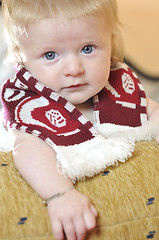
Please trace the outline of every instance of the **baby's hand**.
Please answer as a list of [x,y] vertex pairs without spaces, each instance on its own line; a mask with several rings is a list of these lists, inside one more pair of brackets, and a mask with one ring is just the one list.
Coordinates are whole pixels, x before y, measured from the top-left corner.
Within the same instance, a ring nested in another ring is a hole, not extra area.
[[66,235],[67,240],[84,240],[86,235],[87,231],[92,230],[96,225],[97,212],[95,208],[91,203],[87,197],[79,192],[75,189],[74,189],[69,192],[64,194],[63,196],[53,200],[49,202],[48,206],[48,210],[51,221],[51,224],[54,235],[57,240],[64,240]]

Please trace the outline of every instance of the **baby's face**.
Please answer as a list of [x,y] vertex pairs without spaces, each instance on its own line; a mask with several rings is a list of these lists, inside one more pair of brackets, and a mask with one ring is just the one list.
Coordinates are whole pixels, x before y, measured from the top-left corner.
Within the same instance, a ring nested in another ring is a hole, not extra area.
[[34,24],[30,25],[28,29],[28,36],[23,38],[20,43],[20,53],[25,66],[31,74],[41,82],[63,96],[73,104],[81,104],[99,92],[105,85],[108,79],[110,70],[111,50],[111,42],[112,36],[110,27],[106,20],[98,16],[89,16],[82,19],[74,19],[63,21],[59,19],[54,20],[50,19],[46,19]]

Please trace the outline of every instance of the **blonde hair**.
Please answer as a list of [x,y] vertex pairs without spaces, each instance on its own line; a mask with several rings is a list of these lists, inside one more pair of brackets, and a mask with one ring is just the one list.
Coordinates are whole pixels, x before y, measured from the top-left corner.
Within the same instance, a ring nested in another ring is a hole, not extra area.
[[39,21],[46,18],[53,18],[59,17],[65,19],[75,18],[79,17],[80,18],[85,17],[89,15],[99,14],[108,19],[113,34],[112,43],[112,52],[111,56],[112,60],[112,66],[114,66],[117,61],[123,61],[123,43],[120,31],[120,23],[118,17],[116,0],[3,0],[2,3],[4,16],[4,20],[8,45],[9,53],[15,56],[17,61],[21,61],[16,54],[18,50],[18,37],[27,34],[27,27],[31,24]]

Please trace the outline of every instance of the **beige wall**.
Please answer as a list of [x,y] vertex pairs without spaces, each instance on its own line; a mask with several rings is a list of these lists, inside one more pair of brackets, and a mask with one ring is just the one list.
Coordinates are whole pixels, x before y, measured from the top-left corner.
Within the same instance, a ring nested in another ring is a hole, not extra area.
[[149,75],[155,76],[159,77],[159,0],[117,0],[119,8],[119,13],[121,21],[123,24],[122,32],[123,34],[125,46],[125,54],[126,58],[137,66],[140,70]]

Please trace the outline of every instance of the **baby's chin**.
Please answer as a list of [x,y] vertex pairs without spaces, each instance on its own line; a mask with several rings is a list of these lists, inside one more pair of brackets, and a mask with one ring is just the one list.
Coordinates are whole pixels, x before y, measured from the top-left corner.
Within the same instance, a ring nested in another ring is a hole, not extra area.
[[80,100],[80,98],[78,101],[78,99],[74,101],[70,101],[71,103],[77,107],[80,105],[82,105],[86,104],[89,100],[89,99]]
[[76,97],[71,98],[69,97],[65,97],[66,99],[67,100],[72,104],[76,106],[79,105],[83,104],[88,101],[89,98],[85,98],[78,96]]

